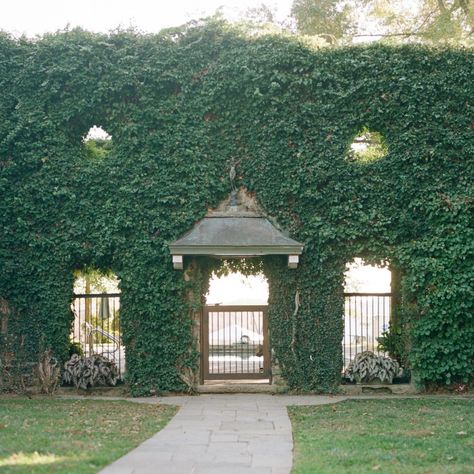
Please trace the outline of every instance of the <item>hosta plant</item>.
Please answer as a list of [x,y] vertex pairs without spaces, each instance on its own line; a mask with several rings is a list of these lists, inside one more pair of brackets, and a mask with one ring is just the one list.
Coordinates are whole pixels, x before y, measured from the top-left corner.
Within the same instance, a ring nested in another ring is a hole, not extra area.
[[64,364],[63,381],[68,384],[72,384],[77,388],[87,389],[89,387],[94,387],[100,385],[113,386],[116,384],[118,373],[117,367],[114,362],[100,355],[94,355],[87,357],[75,354]]
[[375,381],[379,381],[382,383],[392,383],[394,378],[402,375],[403,371],[398,362],[388,357],[382,355],[378,355],[370,351],[366,351],[356,355],[344,374],[352,381],[356,381],[358,383],[366,383]]

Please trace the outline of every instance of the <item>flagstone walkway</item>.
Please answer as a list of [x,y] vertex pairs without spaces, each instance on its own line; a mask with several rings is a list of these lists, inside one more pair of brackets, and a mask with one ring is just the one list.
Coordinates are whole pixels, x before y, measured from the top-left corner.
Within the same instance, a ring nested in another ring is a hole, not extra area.
[[[177,414],[164,429],[118,460],[102,470],[100,474],[253,474],[287,474],[291,471],[293,443],[291,426],[286,407],[290,405],[314,405],[335,403],[348,397],[310,396],[275,396],[264,394],[220,394],[212,395],[166,397],[153,399],[156,403],[182,406]],[[138,402],[150,404],[150,399],[134,399]]]

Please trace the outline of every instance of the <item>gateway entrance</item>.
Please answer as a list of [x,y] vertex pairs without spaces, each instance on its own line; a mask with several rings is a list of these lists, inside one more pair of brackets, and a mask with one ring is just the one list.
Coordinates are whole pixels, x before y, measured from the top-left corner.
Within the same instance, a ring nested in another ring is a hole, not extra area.
[[204,380],[261,379],[270,379],[270,356],[268,334],[267,306],[206,306],[203,311],[202,332],[202,367]]

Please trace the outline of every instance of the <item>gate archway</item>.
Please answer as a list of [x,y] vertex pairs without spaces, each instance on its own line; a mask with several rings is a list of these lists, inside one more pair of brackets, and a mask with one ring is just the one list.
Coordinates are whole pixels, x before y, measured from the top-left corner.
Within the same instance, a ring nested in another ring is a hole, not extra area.
[[[185,269],[184,257],[203,256],[231,259],[271,255],[288,255],[288,268],[296,268],[304,245],[288,237],[265,217],[253,198],[242,189],[233,192],[216,210],[212,210],[185,235],[170,244],[170,249],[175,270]],[[272,380],[267,306],[206,306],[202,310],[200,339],[201,367],[200,376],[201,382],[208,380]]]

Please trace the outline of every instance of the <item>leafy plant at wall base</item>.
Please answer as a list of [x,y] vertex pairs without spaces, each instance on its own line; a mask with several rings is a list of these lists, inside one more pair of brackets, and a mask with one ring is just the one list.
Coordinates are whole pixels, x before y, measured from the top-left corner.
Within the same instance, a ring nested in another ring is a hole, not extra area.
[[377,355],[370,351],[365,351],[357,355],[346,370],[345,374],[351,381],[355,381],[358,383],[369,383],[375,381],[379,381],[382,383],[392,383],[394,378],[403,375],[403,369],[399,366],[398,362],[388,357]]
[[114,362],[100,355],[93,355],[89,357],[81,356],[74,354],[69,361],[64,364],[63,381],[67,384],[71,384],[78,388],[86,389],[92,387],[103,385],[108,386],[115,386],[118,375],[118,371]]
[[83,354],[83,349],[81,343],[77,342],[71,342],[69,346],[69,357],[71,357],[75,354],[82,356]]
[[384,352],[397,361],[402,367],[408,368],[409,355],[406,348],[408,341],[408,334],[406,330],[404,331],[399,327],[395,328],[390,325],[388,330],[383,332],[377,339],[378,344],[377,349],[380,352]]

